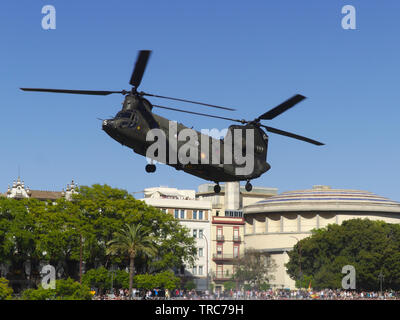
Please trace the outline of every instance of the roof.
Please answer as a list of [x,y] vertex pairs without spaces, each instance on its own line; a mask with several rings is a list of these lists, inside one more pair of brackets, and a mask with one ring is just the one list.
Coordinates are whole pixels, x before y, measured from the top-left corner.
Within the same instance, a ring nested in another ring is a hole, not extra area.
[[35,198],[41,200],[55,200],[62,197],[62,192],[56,191],[50,191],[34,190],[30,190],[30,198]]
[[400,212],[400,203],[367,191],[342,189],[333,189],[328,186],[315,186],[311,189],[286,192],[279,195],[273,196],[269,198],[248,206],[244,209],[245,213],[267,212],[280,211],[370,211]]

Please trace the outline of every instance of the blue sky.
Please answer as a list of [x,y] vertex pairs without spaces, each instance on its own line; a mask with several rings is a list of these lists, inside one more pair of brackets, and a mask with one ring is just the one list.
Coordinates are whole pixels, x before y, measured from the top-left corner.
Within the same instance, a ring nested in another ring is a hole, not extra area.
[[[2,123],[1,128],[0,191],[4,192],[20,172],[26,184],[33,189],[59,190],[73,179],[80,185],[107,184],[134,192],[158,185],[194,189],[205,181],[160,164],[155,174],[144,173],[145,159],[108,137],[101,129],[101,122],[96,118],[107,118],[119,110],[123,97],[119,95],[101,97],[21,92],[18,87],[31,87],[110,90],[129,89],[129,78],[139,49],[154,50],[140,88],[152,93],[203,101],[237,108],[235,112],[209,110],[202,107],[150,99],[154,103],[235,118],[252,119],[299,92],[308,98],[292,109],[265,124],[325,142],[325,146],[319,147],[270,133],[268,161],[273,168],[254,182],[253,186],[277,187],[279,192],[309,188],[319,183],[337,188],[364,189],[400,202],[399,103],[400,99],[399,80],[400,71],[398,34],[400,29],[399,1],[320,0],[294,1],[123,1],[65,1],[55,0],[37,1],[1,1],[0,7],[1,67],[0,86]],[[198,129],[227,128],[230,122],[156,110],[162,115]],[[342,7],[349,4],[355,6],[357,30],[345,30],[341,27]],[[42,7],[49,4],[56,8],[56,30],[42,30]]]

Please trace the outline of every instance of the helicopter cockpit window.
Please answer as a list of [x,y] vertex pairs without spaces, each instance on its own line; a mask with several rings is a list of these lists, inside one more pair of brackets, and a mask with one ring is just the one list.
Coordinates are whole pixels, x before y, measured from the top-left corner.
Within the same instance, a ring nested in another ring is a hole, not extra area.
[[115,118],[130,118],[131,116],[131,112],[121,111],[122,112],[118,112]]

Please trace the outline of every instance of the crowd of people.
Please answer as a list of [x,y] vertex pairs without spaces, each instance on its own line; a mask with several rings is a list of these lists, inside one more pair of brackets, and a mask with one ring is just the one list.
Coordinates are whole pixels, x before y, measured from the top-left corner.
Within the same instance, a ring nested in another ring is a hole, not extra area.
[[[224,292],[214,291],[216,292],[175,289],[171,291],[157,288],[151,290],[142,290],[132,289],[132,299],[137,300],[228,300],[400,300],[400,292],[388,291],[379,292],[373,291],[360,291],[338,290],[327,289],[323,290],[290,290],[278,289],[263,291],[247,290],[249,291],[238,291],[232,290]],[[129,291],[126,289],[118,289],[120,290],[107,291],[102,294],[95,293],[93,299],[96,300],[130,300]]]

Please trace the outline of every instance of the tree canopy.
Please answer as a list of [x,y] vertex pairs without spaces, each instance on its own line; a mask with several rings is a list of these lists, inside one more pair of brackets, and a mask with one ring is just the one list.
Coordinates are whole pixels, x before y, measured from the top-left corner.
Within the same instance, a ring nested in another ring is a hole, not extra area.
[[[189,231],[170,215],[165,213],[138,200],[124,190],[96,184],[90,187],[86,186],[81,186],[71,202],[63,198],[53,201],[40,201],[36,199],[17,199],[0,198],[0,265],[7,266],[7,271],[0,275],[10,280],[10,284],[15,280],[25,280],[29,278],[37,283],[40,282],[40,263],[50,264],[56,267],[57,279],[70,277],[76,281],[79,277],[79,265],[81,248],[86,270],[102,267],[108,269],[113,265],[124,270],[129,264],[129,257],[108,254],[106,250],[108,242],[113,239],[114,233],[120,231],[123,226],[140,223],[157,241],[157,257],[150,259],[144,254],[138,254],[135,258],[135,268],[138,273],[158,273],[175,267],[179,268],[184,262],[193,263],[196,253],[195,242]],[[30,269],[26,268],[29,261]]]
[[261,252],[257,250],[253,249],[247,249],[244,255],[237,262],[233,276],[233,280],[237,281],[239,285],[244,285],[249,288],[260,290],[262,288],[268,287],[268,284],[273,278],[272,272],[276,269],[276,264],[269,254]]
[[383,289],[400,290],[400,247],[400,225],[386,223],[382,221],[374,221],[367,219],[354,219],[345,221],[341,225],[333,224],[322,229],[314,230],[312,236],[299,241],[289,253],[289,261],[286,265],[288,273],[292,279],[298,279],[300,267],[305,278],[310,279],[313,288],[342,288],[342,279],[347,275],[342,272],[342,268],[347,265],[355,266],[356,274],[356,290],[379,290],[379,275],[381,271],[384,276]]

